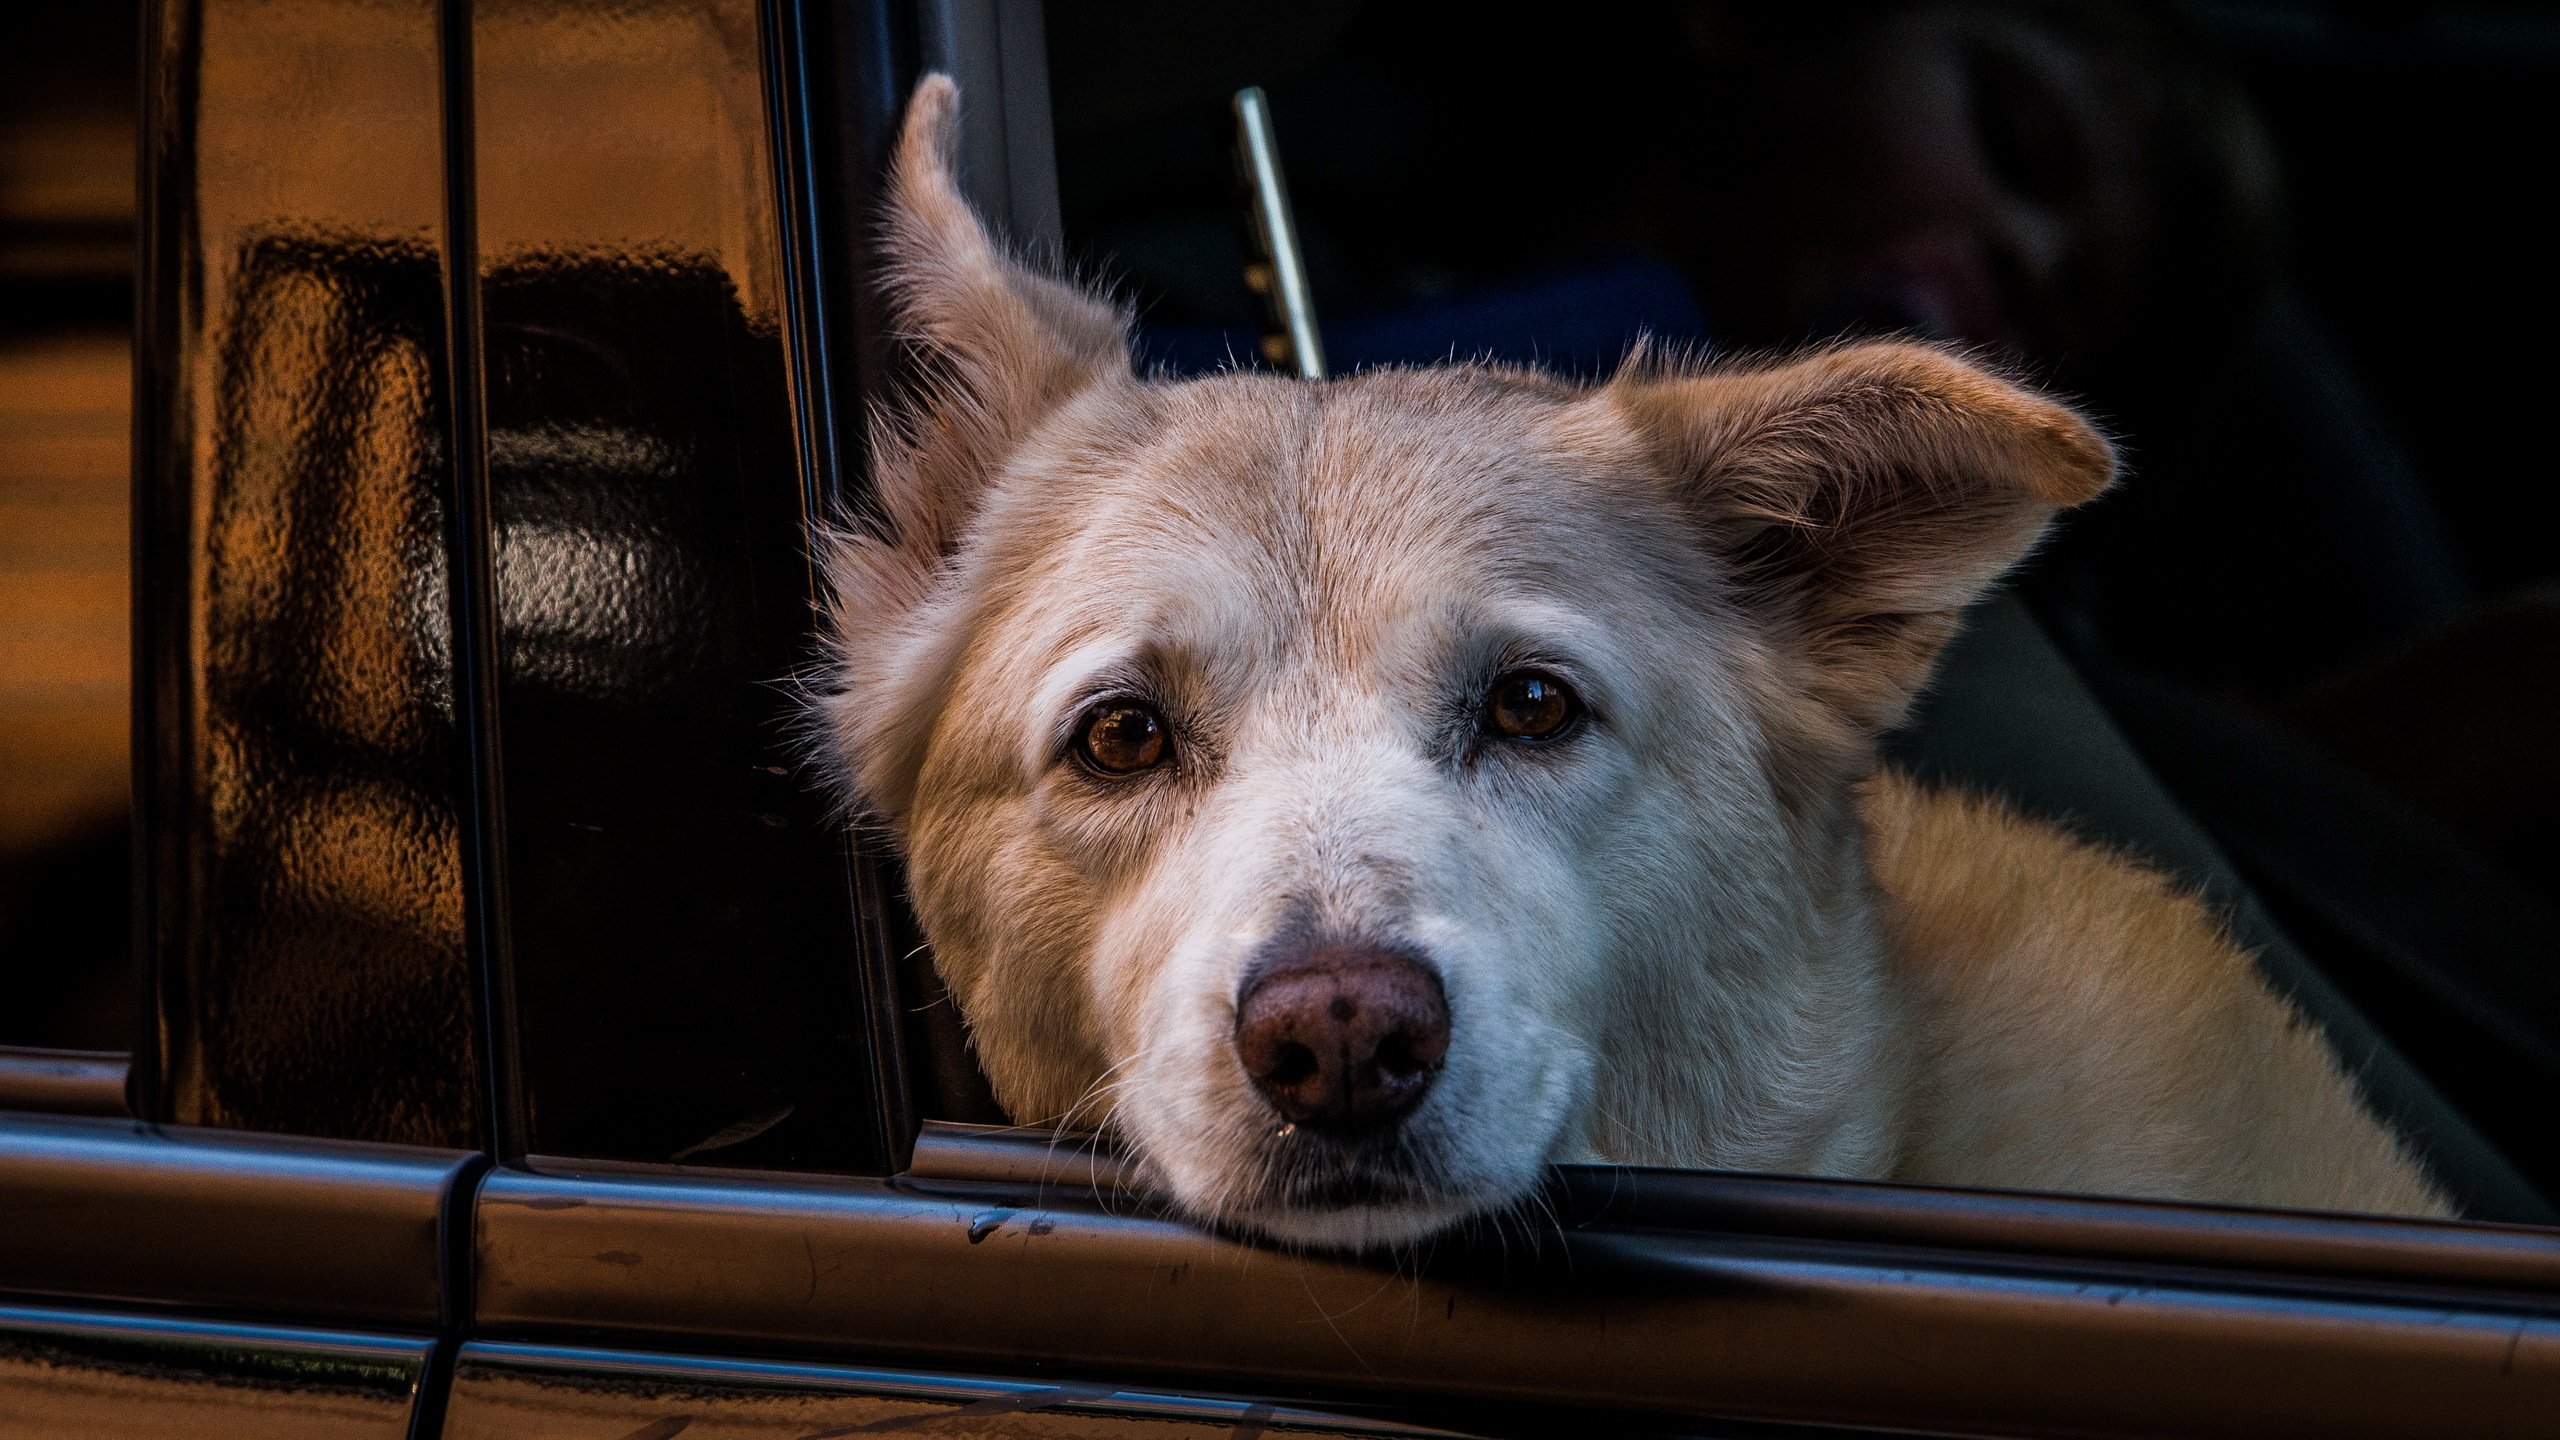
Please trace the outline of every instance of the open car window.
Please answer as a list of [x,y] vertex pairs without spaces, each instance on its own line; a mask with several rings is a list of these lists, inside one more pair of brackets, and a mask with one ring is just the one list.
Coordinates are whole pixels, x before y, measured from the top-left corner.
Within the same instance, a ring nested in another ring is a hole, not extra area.
[[[2480,434],[2393,353],[2411,335],[2469,333],[2444,295],[2449,262],[2384,281],[2345,258],[2382,242],[2342,217],[2386,188],[2441,185],[2413,168],[2345,174],[2323,125],[2355,91],[2413,100],[2483,54],[2448,43],[2430,62],[2352,82],[2334,67],[2382,42],[2344,19],[2290,46],[2259,15],[2117,6],[1847,6],[1790,16],[1705,4],[1621,9],[1562,29],[1470,25],[1445,6],[1330,6],[1280,33],[1091,8],[1053,15],[1050,32],[1065,253],[1134,306],[1139,364],[1183,376],[1260,365],[1272,326],[1236,197],[1228,93],[1248,81],[1269,88],[1327,355],[1337,372],[1468,359],[1597,378],[1638,347],[1732,357],[1894,334],[1964,347],[2073,398],[2111,431],[2127,468],[2113,495],[2072,514],[1961,639],[1886,755],[1927,782],[2001,796],[2037,817],[2162,868],[2210,902],[2270,987],[2315,1026],[2361,1092],[2469,1215],[2546,1222],[2553,1150],[2526,1097],[2560,1082],[2544,870],[2440,755],[2473,742],[2496,749],[2462,763],[2521,776],[2543,726],[2510,690],[2536,604],[2489,533],[2504,490]],[[2414,224],[2391,241],[2428,254]]]

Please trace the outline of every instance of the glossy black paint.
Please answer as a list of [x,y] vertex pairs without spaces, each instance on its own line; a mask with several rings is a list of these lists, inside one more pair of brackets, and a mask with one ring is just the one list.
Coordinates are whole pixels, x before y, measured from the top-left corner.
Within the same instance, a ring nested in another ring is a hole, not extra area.
[[[776,682],[797,667],[809,596],[777,341],[751,333],[723,274],[708,264],[580,255],[503,267],[484,278],[491,352],[491,472],[495,504],[514,977],[529,1146],[545,1152],[656,1160],[720,1150],[724,1162],[822,1168],[878,1167],[862,1086],[870,1071],[841,843],[793,762],[790,697]],[[719,1134],[765,1117],[763,1133],[695,1151]]]
[[447,1203],[476,1177],[481,1164],[473,1153],[142,1125],[128,1121],[0,1113],[0,1291],[430,1328],[450,1320],[442,1236]]
[[373,7],[169,0],[152,8],[146,69],[145,232],[137,395],[137,800],[141,821],[138,927],[150,1001],[136,1094],[152,1119],[350,1138],[466,1146],[476,1137],[473,985],[463,941],[462,758],[455,735],[443,558],[446,451],[436,12],[429,0]]
[[898,370],[883,295],[867,280],[873,261],[873,218],[884,199],[880,183],[903,101],[918,67],[915,6],[892,0],[858,0],[837,4],[805,0],[770,0],[764,10],[767,85],[776,144],[776,189],[790,322],[789,343],[809,513],[822,516],[862,505],[868,397],[885,392]]
[[[806,186],[788,268],[770,140],[784,109],[755,5],[714,0],[626,17],[601,48],[581,6],[416,3],[376,13],[172,0],[155,15],[143,380],[141,541],[146,935],[154,1007],[139,1088],[152,1118],[326,1135],[662,1160],[681,1154],[796,1168],[886,1170],[903,1124],[885,932],[857,930],[859,867],[796,763],[787,680],[810,660],[809,517],[836,504],[843,427],[801,434],[795,388],[859,404],[824,378],[880,342],[851,279],[829,291],[814,269],[819,213],[854,227]],[[849,99],[829,71],[826,144],[876,148],[884,83]],[[267,94],[299,64],[320,77],[298,107]],[[836,356],[815,317],[832,305],[851,350]],[[316,162],[370,144],[362,166]],[[502,1081],[484,1112],[482,1065]]]
[[[769,89],[774,101],[785,274],[791,300],[790,346],[809,514],[847,525],[877,524],[863,462],[869,406],[900,382],[904,358],[871,273],[885,162],[908,91],[921,67],[949,69],[962,61],[952,43],[963,34],[986,43],[1001,28],[983,14],[956,24],[953,10],[988,8],[940,1],[859,0],[841,5],[772,0],[766,11]],[[856,835],[853,863],[880,1111],[892,1169],[900,1168],[918,1116],[997,1123],[1004,1118],[967,1048],[967,1041],[905,899],[897,861],[875,834]],[[978,77],[971,80],[973,94],[1001,88]],[[980,43],[971,54],[1003,46]]]
[[445,553],[455,722],[464,773],[461,787],[464,944],[479,1006],[476,1055],[482,1072],[479,1143],[500,1154],[519,1153],[523,1144],[522,1081],[513,1040],[517,1022],[508,955],[511,938],[502,757],[497,705],[498,645],[486,415],[485,350],[477,257],[477,110],[474,78],[472,6],[465,0],[439,0],[439,75],[442,111],[444,290],[446,341],[448,484]]

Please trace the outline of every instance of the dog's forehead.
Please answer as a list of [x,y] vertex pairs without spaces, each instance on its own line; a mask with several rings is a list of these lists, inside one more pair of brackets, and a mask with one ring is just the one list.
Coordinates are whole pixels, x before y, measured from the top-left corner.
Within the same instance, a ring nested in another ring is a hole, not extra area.
[[972,668],[992,667],[1041,692],[1095,666],[1156,655],[1248,690],[1281,682],[1301,664],[1354,668],[1397,686],[1419,682],[1491,643],[1566,647],[1661,606],[1691,547],[1686,527],[1618,410],[1593,392],[1529,373],[1448,366],[1432,370],[1375,372],[1317,386],[1249,374],[1132,388],[1065,418],[1014,469],[978,543],[975,569],[990,585]]
[[1038,538],[1054,561],[1087,576],[1112,575],[1135,593],[1204,596],[1209,578],[1375,607],[1407,592],[1445,589],[1460,571],[1485,583],[1553,582],[1572,573],[1595,578],[1609,548],[1623,543],[1628,502],[1647,490],[1642,456],[1611,409],[1570,387],[1525,372],[1456,368],[1376,372],[1318,387],[1241,374],[1154,388],[1137,415],[1121,414],[1067,439],[1044,482],[1059,485]]
[[1057,666],[1080,670],[1104,657],[1158,654],[1249,688],[1279,682],[1295,660],[1419,678],[1496,631],[1524,632],[1523,614],[1606,610],[1597,598],[1626,589],[1631,492],[1653,490],[1616,414],[1580,390],[1534,375],[1454,368],[1372,373],[1316,387],[1250,374],[1147,388],[1063,426],[1015,476],[993,568],[1012,595],[995,621],[1012,659],[1057,678]]

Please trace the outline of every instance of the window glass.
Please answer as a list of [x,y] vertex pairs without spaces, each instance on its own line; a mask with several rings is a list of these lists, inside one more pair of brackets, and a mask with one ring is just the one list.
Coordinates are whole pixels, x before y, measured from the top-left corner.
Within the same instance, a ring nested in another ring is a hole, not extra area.
[[812,578],[782,318],[781,242],[757,6],[744,0],[659,4],[599,18],[586,6],[511,0],[472,10],[476,202],[497,645],[494,711],[502,754],[508,889],[501,906],[521,1149],[538,1155],[804,1170],[886,1169],[846,837],[798,769],[789,678],[808,661]]
[[145,361],[137,449],[144,670],[141,817],[156,1046],[136,1059],[144,1118],[359,1139],[467,1147],[479,1131],[475,991],[465,937],[465,760],[455,716],[445,551],[450,474],[438,11],[432,4],[202,2],[158,7],[150,48],[148,265],[138,309]]

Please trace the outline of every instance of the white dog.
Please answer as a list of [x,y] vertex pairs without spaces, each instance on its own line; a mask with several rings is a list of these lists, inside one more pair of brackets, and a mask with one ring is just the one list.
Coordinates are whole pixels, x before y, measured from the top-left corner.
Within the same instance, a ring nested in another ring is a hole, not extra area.
[[1328,1247],[1405,1242],[1518,1200],[1552,1161],[1581,1159],[2433,1214],[2446,1207],[2307,1025],[2270,992],[2201,906],[2156,874],[1978,800],[1921,791],[1875,760],[1968,601],[2113,474],[2109,445],[2072,412],[1926,347],[1864,344],[1768,369],[1704,369],[1635,361],[1595,388],[1490,366],[1387,370],[1319,384],[1243,372],[1172,384],[1133,376],[1124,316],[1100,298],[1017,265],[989,240],[947,170],[957,92],[939,76],[918,88],[897,156],[889,240],[896,300],[928,368],[920,400],[882,428],[876,464],[884,528],[832,549],[834,674],[820,705],[824,744],[856,802],[898,835],[923,923],[997,1096],[1018,1122],[1100,1122],[1126,1140],[1155,1184],[1203,1220]]

